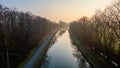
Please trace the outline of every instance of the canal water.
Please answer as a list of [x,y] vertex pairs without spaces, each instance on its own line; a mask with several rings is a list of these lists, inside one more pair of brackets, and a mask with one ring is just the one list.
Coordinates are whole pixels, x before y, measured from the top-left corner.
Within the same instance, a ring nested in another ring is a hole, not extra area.
[[70,38],[69,32],[67,31],[58,31],[60,32],[56,33],[55,37],[53,38],[52,43],[50,46],[50,47],[47,52],[45,59],[43,60],[41,66],[40,64],[40,68],[91,68],[89,64],[86,60],[82,55],[80,51],[76,48],[74,44],[72,44],[72,40]]

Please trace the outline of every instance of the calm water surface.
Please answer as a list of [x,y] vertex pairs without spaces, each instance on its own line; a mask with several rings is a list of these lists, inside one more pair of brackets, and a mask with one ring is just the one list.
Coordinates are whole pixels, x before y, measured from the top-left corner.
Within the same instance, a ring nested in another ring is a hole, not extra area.
[[49,48],[44,61],[42,63],[40,67],[41,68],[91,68],[89,64],[85,59],[80,52],[75,46],[76,45],[73,45],[69,35],[69,32],[67,31],[59,31],[55,36],[53,40],[53,44],[50,45],[50,48]]

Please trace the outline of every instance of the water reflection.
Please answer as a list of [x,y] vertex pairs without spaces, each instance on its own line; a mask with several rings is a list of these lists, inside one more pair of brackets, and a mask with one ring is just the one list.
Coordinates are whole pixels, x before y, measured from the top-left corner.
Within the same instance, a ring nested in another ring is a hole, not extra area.
[[78,68],[90,68],[90,65],[89,64],[80,52],[77,47],[74,46],[76,45],[72,45],[73,48],[75,49],[73,55],[76,57],[78,65]]
[[71,43],[71,39],[70,39],[68,31],[60,31],[57,33],[56,34],[53,40],[54,44],[51,44],[50,48],[49,48],[45,58],[45,61],[44,59],[41,65],[40,68],[90,68],[90,65],[89,64],[85,59],[77,48]]
[[[58,31],[53,38],[50,44],[49,48],[51,48],[53,45],[54,44],[57,42],[57,38],[61,36],[63,36],[61,35],[67,31],[63,29],[63,30]],[[44,61],[43,59],[41,65],[40,63],[40,68],[48,68],[50,63],[49,61],[51,61],[51,57],[49,53],[49,57],[47,54]],[[48,49],[48,51],[49,51],[49,50]]]
[[56,41],[57,43],[57,38],[61,36],[63,36],[61,35],[67,31],[63,29],[59,31],[58,31],[53,38],[50,44],[50,48],[49,46],[50,49],[52,47],[52,43],[53,45]]

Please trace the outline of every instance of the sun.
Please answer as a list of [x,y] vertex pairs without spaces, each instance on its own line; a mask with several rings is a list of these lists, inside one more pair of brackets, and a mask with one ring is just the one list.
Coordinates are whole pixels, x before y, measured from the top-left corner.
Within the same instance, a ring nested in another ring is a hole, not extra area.
[[103,7],[99,8],[103,11],[104,11],[105,7]]

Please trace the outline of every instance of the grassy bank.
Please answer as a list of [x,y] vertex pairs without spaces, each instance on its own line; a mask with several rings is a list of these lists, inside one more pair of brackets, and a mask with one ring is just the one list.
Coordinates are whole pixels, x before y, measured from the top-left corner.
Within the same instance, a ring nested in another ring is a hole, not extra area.
[[76,46],[81,52],[86,59],[88,61],[92,68],[113,68],[115,67],[109,64],[108,65],[103,61],[106,59],[104,59],[100,56],[96,54],[93,50],[90,50],[92,49],[87,46],[82,44],[69,30],[71,37],[71,38],[73,42],[73,44],[77,45]]
[[49,48],[50,42],[51,44],[52,39],[56,33],[56,31],[52,36],[52,38],[51,38],[49,43],[48,43],[46,47],[43,51],[41,55],[40,55],[33,68],[40,68],[40,65],[45,58],[47,51]]
[[43,41],[40,41],[37,47],[36,47],[30,51],[26,59],[20,64],[19,64],[18,68],[23,68],[23,67],[30,59],[38,49],[42,44],[43,42],[44,41],[48,38],[46,37],[48,36],[44,37]]

